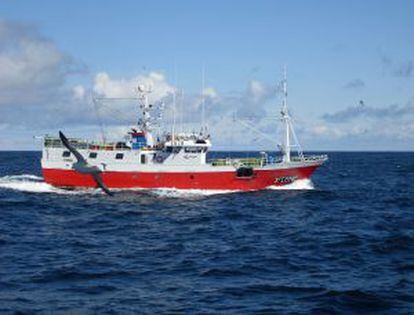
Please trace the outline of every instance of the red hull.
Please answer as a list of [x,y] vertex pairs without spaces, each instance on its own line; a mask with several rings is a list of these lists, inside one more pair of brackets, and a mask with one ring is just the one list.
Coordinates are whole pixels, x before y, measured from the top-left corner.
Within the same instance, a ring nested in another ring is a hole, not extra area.
[[[285,169],[269,170],[255,170],[253,176],[248,178],[237,178],[235,172],[214,172],[174,173],[166,172],[162,173],[144,172],[103,172],[101,175],[104,182],[109,188],[166,188],[189,189],[231,190],[256,190],[263,189],[272,185],[283,185],[289,183],[290,178],[301,179],[309,178],[319,165],[313,165],[311,166]],[[84,175],[72,170],[52,169],[43,169],[43,175],[46,182],[54,186],[63,187],[96,187],[96,183],[90,175]]]

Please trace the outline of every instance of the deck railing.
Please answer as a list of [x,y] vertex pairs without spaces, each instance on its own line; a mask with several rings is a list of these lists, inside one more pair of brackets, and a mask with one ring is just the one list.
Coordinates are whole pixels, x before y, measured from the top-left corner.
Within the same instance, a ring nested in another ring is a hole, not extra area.
[[[273,164],[282,163],[283,161],[282,157],[278,157],[266,156],[268,157],[254,158],[229,158],[211,159],[207,161],[214,166],[229,166],[231,165],[236,167],[240,166],[255,167],[259,167],[264,166],[269,164]],[[291,159],[292,162],[309,162],[321,160],[326,160],[328,155],[312,155],[306,156],[306,155],[302,157],[298,156],[292,156]]]
[[[85,140],[75,139],[69,139],[69,141],[76,149],[87,150],[87,149],[92,150],[105,150],[109,151],[118,150],[116,151],[123,150],[130,150],[130,148],[126,146],[119,143],[100,143],[90,142]],[[44,148],[63,148],[63,143],[59,138],[45,137],[44,140]]]
[[295,156],[291,157],[291,161],[297,162],[304,161],[312,161],[325,160],[329,157],[326,155],[304,155],[303,157]]
[[263,166],[264,163],[266,163],[266,160],[262,158],[224,158],[220,159],[211,159],[207,161],[212,164],[214,166],[227,166],[231,165],[236,166],[241,165],[255,167],[259,166]]

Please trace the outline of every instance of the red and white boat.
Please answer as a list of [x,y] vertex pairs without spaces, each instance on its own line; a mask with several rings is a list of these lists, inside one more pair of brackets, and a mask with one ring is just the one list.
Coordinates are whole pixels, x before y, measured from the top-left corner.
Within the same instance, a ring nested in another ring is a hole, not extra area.
[[[68,139],[60,132],[58,137],[45,136],[41,162],[44,180],[53,186],[70,188],[101,187],[107,194],[112,194],[111,189],[144,188],[164,188],[210,190],[238,190],[245,191],[265,189],[269,187],[289,184],[297,180],[310,178],[313,172],[327,159],[327,155],[305,156],[298,145],[286,103],[287,91],[286,78],[282,81],[284,93],[281,117],[285,127],[284,144],[280,146],[282,155],[280,159],[269,158],[263,151],[260,158],[238,159],[223,159],[207,160],[207,153],[211,146],[211,138],[205,132],[195,133],[176,133],[173,127],[170,132],[159,135],[154,140],[154,119],[150,116],[155,106],[149,105],[148,92],[142,85],[138,87],[138,99],[142,113],[137,126],[131,130],[123,141],[109,143],[84,141],[77,139]],[[297,154],[292,153],[292,147],[297,147]]]

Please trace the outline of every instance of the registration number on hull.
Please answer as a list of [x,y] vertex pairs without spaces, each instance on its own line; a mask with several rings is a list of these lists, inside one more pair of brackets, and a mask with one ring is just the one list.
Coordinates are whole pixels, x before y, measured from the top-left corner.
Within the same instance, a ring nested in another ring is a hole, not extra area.
[[288,184],[293,182],[298,179],[298,176],[286,176],[282,177],[276,178],[275,183],[282,184]]

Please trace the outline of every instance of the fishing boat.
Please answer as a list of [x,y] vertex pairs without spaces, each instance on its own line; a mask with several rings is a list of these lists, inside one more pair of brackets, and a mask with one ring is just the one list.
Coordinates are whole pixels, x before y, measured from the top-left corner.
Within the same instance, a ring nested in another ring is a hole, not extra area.
[[136,126],[130,129],[122,141],[113,142],[101,141],[89,141],[66,137],[60,130],[59,137],[44,136],[41,164],[44,180],[54,186],[66,188],[87,188],[98,187],[111,196],[114,189],[148,188],[169,188],[180,189],[248,191],[265,189],[270,187],[290,184],[298,180],[310,178],[314,171],[327,160],[327,155],[305,155],[298,144],[287,105],[287,85],[286,74],[282,82],[283,92],[282,108],[280,118],[284,126],[284,142],[279,147],[281,153],[280,158],[275,158],[264,152],[257,158],[239,158],[207,159],[207,154],[212,146],[212,140],[203,125],[200,132],[178,133],[174,129],[155,136],[153,112],[155,107],[149,101],[150,90],[140,84],[137,89],[137,99],[141,113]]

